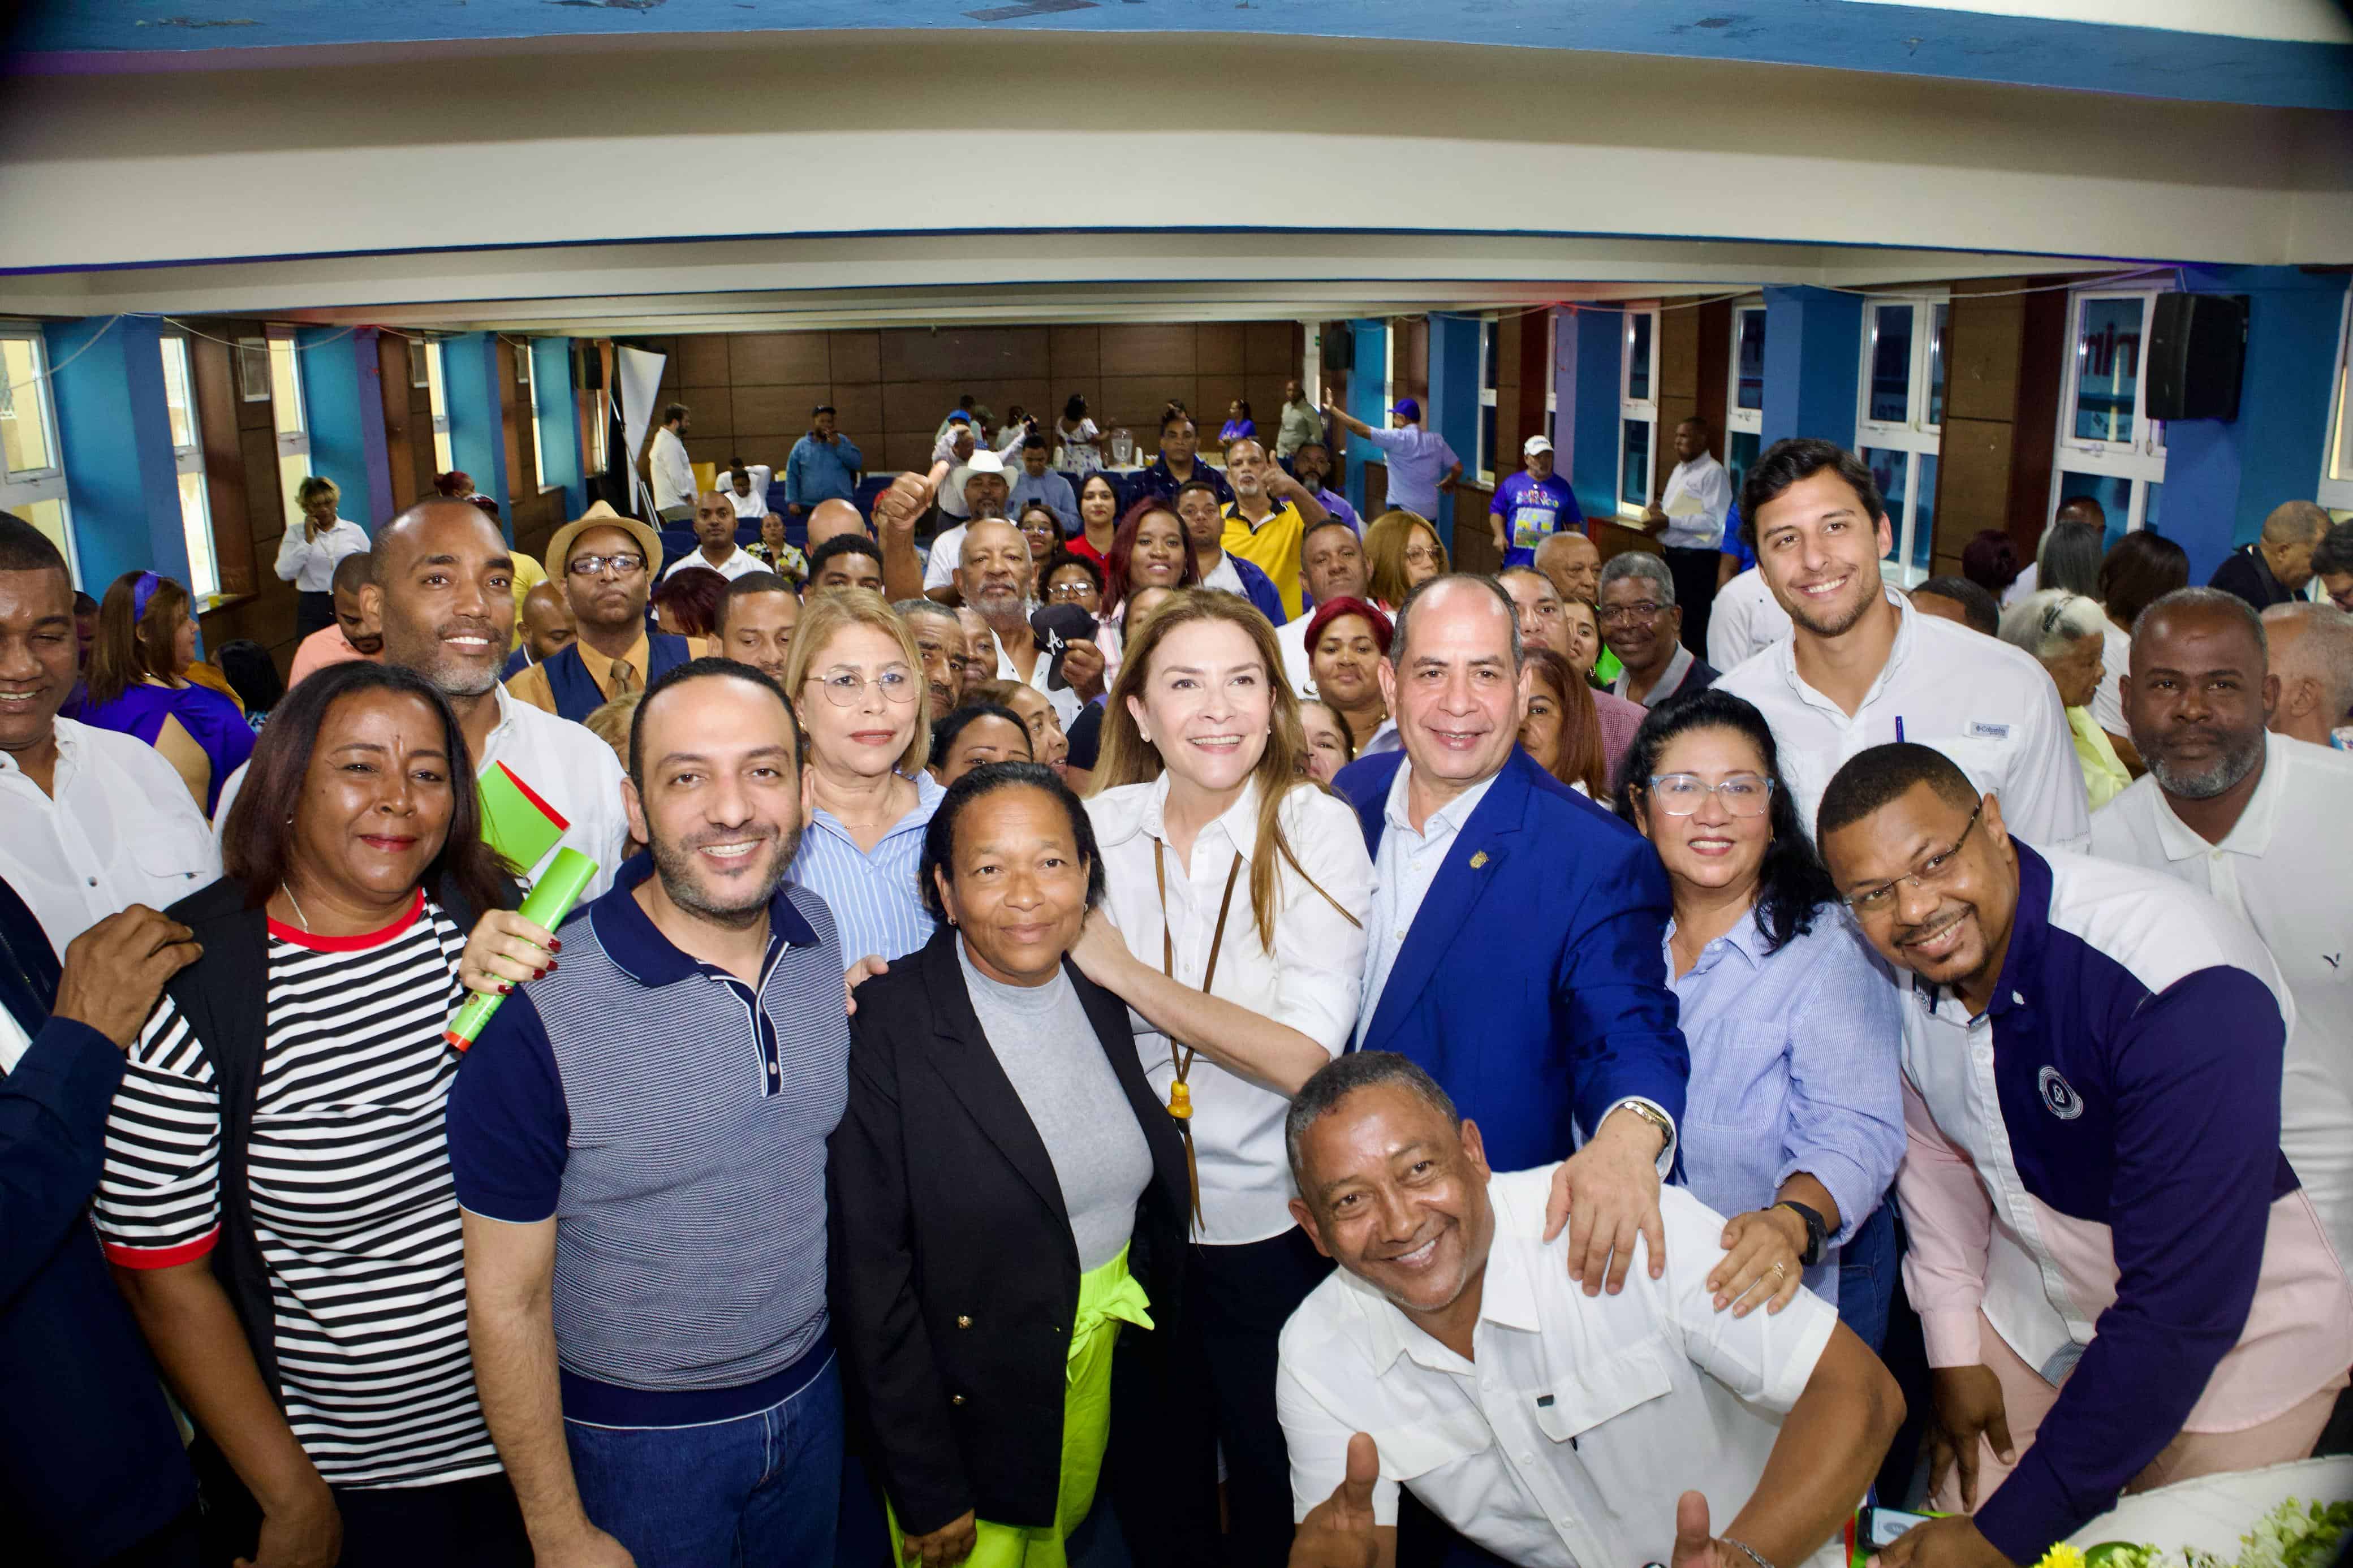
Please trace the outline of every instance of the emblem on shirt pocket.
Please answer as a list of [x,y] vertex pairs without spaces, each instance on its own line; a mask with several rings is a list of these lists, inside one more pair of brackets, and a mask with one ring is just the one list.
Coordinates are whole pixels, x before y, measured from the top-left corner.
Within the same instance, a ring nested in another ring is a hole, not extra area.
[[1970,737],[1998,741],[2007,741],[2010,734],[2010,724],[1981,721],[1973,721],[1968,725],[1968,733]]
[[2038,1084],[2042,1099],[2052,1114],[2063,1121],[2072,1121],[2081,1117],[2084,1108],[2083,1100],[2073,1087],[2054,1067],[2045,1066],[2039,1074]]

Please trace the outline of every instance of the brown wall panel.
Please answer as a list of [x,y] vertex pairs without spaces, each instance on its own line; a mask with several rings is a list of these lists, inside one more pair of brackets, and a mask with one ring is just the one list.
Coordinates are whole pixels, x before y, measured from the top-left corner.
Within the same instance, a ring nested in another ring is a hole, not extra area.
[[686,386],[676,397],[691,410],[690,437],[704,439],[726,439],[735,433],[731,389],[723,384],[713,385],[696,384]]
[[732,334],[728,340],[729,375],[733,385],[828,383],[833,377],[827,335],[816,331]]
[[837,384],[852,383],[881,384],[880,333],[872,331],[830,331],[827,335],[829,379]]
[[1197,370],[1195,328],[1186,324],[1118,324],[1100,328],[1103,372],[1106,378],[1117,374],[1191,377]]
[[1240,377],[1246,373],[1246,330],[1242,323],[1203,323],[1196,328],[1195,368],[1198,374]]
[[679,352],[671,357],[683,384],[689,386],[727,384],[731,379],[729,339],[724,334],[688,335],[681,339]]

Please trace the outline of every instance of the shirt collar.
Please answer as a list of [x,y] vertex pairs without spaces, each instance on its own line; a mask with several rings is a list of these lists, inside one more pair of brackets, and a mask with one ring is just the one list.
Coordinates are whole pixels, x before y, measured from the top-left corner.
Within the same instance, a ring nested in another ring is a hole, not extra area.
[[[889,827],[881,837],[884,841],[912,830],[920,830],[926,826],[946,790],[924,769],[918,769],[913,775],[901,774],[916,787],[916,805]],[[812,812],[809,828],[819,828],[850,842],[849,831],[833,814],[820,807]]]
[[[1117,807],[1113,821],[1098,824],[1098,845],[1106,847],[1141,835],[1166,844],[1165,811],[1171,781],[1165,768],[1160,775]],[[1202,831],[1221,830],[1234,852],[1249,862],[1256,845],[1256,822],[1259,807],[1257,781],[1250,777],[1234,802]]]
[[[584,638],[575,638],[573,646],[600,690],[608,689],[613,659],[596,649]],[[649,651],[649,638],[641,625],[635,641],[624,656],[633,666],[640,689],[647,683]]]
[[[1878,698],[1907,658],[1916,640],[1919,617],[1905,595],[1883,588],[1883,597],[1896,608],[1900,623],[1885,662],[1856,709],[1858,719]],[[1796,640],[1793,637],[1777,639],[1773,652],[1783,679],[1791,691],[1810,706],[1837,713],[1843,722],[1848,717],[1831,700],[1813,689],[1798,671],[1795,656]]]
[[2155,823],[2161,847],[2169,861],[2179,861],[2199,858],[2218,850],[2260,858],[2267,853],[2279,816],[2280,803],[2287,786],[2286,772],[2294,765],[2293,742],[2279,734],[2265,733],[2263,772],[2237,822],[2221,843],[2212,845],[2179,820],[2161,787],[2151,787],[2155,806]]
[[[1653,706],[1676,693],[1694,661],[1694,656],[1678,641],[1663,672],[1652,689],[1644,705]],[[1612,695],[1630,699],[1631,672],[1622,668],[1612,682]]]
[[[1498,1215],[1482,1276],[1480,1321],[1523,1331],[1536,1332],[1542,1328],[1536,1286],[1527,1254],[1532,1250],[1504,1234]],[[1348,1282],[1365,1297],[1375,1374],[1386,1373],[1401,1355],[1437,1371],[1459,1371],[1451,1353],[1412,1323],[1396,1305],[1363,1279],[1349,1275]]]
[[[620,865],[611,889],[589,907],[597,940],[617,966],[644,987],[660,987],[714,971],[680,950],[660,931],[632,895],[655,872],[650,854],[640,850]],[[790,901],[785,883],[780,883],[769,902],[771,954],[777,940],[795,947],[816,946],[818,935]]]
[[[1429,838],[1442,826],[1448,833],[1459,831],[1501,773],[1497,773],[1466,789],[1430,815],[1419,835]],[[1385,816],[1388,826],[1413,833],[1407,804],[1412,764],[1409,755],[1398,768],[1385,804]]]
[[[1690,972],[1692,977],[1704,973],[1715,964],[1709,955],[1724,951],[1736,952],[1746,959],[1752,971],[1761,968],[1767,955],[1767,939],[1760,925],[1757,911],[1752,907],[1749,912],[1737,921],[1730,931],[1708,944]],[[1662,952],[1666,953],[1670,974],[1673,973],[1672,945],[1677,924],[1671,916],[1662,937]]]

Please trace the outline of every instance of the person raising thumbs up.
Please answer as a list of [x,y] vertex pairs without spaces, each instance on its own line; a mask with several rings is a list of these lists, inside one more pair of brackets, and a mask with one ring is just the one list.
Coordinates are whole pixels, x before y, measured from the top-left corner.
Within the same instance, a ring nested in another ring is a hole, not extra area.
[[1378,1454],[1373,1436],[1360,1432],[1352,1435],[1347,1443],[1345,1477],[1327,1500],[1313,1508],[1298,1524],[1287,1568],[1371,1568],[1394,1562],[1396,1530],[1375,1524],[1373,1489],[1378,1478]]

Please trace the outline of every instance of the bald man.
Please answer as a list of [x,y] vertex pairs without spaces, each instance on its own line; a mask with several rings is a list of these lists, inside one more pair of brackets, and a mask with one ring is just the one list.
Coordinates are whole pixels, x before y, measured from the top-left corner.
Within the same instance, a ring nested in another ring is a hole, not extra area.
[[519,644],[502,669],[501,679],[511,679],[530,665],[545,661],[571,645],[576,634],[569,602],[559,584],[544,578],[527,592],[522,603],[519,618]]
[[2268,672],[2279,684],[2279,697],[2268,725],[2270,731],[2321,746],[2346,747],[2338,733],[2353,724],[2353,616],[2329,604],[2298,603],[2273,605],[2261,615],[2268,647]]
[[371,574],[371,553],[363,550],[343,557],[336,563],[332,580],[332,595],[336,622],[309,636],[299,644],[285,683],[290,690],[311,673],[336,663],[379,658],[384,644],[380,626],[366,611],[362,592]]
[[1550,580],[1562,598],[1592,605],[1598,603],[1600,558],[1597,545],[1580,531],[1550,534],[1535,548],[1535,565]]
[[694,500],[693,526],[700,548],[679,557],[662,574],[666,577],[690,567],[702,567],[717,571],[730,581],[754,572],[767,572],[768,566],[736,542],[738,517],[733,498],[724,490],[712,489],[699,493]]
[[2329,528],[2329,515],[2313,501],[2293,500],[2275,508],[2265,519],[2259,540],[2232,552],[2214,572],[2208,585],[2234,594],[2259,611],[2298,598],[2313,577],[2312,552]]

